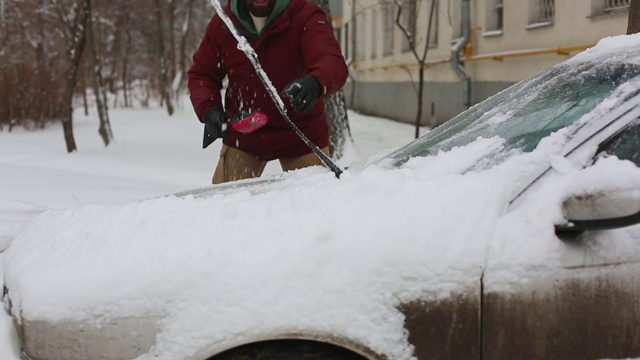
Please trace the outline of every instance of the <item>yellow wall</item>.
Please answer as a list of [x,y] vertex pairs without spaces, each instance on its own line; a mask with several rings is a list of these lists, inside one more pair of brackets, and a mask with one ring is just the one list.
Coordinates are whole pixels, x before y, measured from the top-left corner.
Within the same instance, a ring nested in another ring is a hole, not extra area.
[[[555,17],[552,25],[538,28],[527,29],[529,22],[529,13],[526,2],[531,0],[505,0],[504,17],[504,27],[501,35],[491,36],[485,32],[485,16],[486,0],[471,0],[471,26],[473,30],[472,59],[489,54],[509,52],[523,54],[518,57],[506,57],[502,61],[490,60],[467,61],[464,67],[475,81],[499,81],[514,82],[524,79],[573,55],[583,47],[593,45],[601,38],[626,33],[628,10],[607,15],[592,16],[592,1],[584,0],[567,0],[555,1]],[[396,25],[393,56],[382,56],[383,25],[380,0],[355,0],[356,14],[366,14],[367,18],[365,54],[370,54],[373,40],[377,42],[377,50],[375,59],[356,60],[357,81],[411,81],[406,65],[415,79],[417,75],[418,62],[412,52],[405,52],[401,50],[403,35]],[[460,0],[439,1],[438,12],[438,46],[428,50],[427,62],[443,62],[443,64],[430,67],[427,73],[428,80],[439,82],[456,82],[460,80],[452,70],[449,62],[454,34],[452,23],[460,23]],[[430,0],[417,0],[418,18],[417,34],[423,41],[418,46],[419,55],[422,56],[426,34],[427,22]],[[575,48],[566,55],[550,54],[524,54],[533,50],[550,48]],[[343,2],[343,24],[351,21],[353,0]],[[374,33],[372,23],[373,9],[377,9],[377,27]],[[360,49],[359,38],[355,49]],[[343,31],[343,44],[345,35]]]

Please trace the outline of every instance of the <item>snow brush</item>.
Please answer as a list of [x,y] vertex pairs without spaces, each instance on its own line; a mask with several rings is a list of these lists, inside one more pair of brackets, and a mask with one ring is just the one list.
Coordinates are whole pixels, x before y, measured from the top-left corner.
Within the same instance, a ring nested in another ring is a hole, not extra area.
[[[242,112],[222,124],[221,129],[224,133],[227,129],[229,127],[241,133],[248,134],[264,126],[268,122],[268,118],[265,113],[259,112],[250,113],[246,112]],[[212,138],[205,127],[203,138],[203,149],[208,147],[216,138]]]
[[250,133],[264,126],[268,122],[268,118],[265,113],[259,112],[252,113],[243,113],[239,119],[235,120],[231,120],[223,124],[224,127],[226,125],[241,133]]
[[238,49],[244,52],[256,71],[258,76],[268,92],[282,116],[287,123],[302,140],[339,179],[342,172],[338,166],[312,142],[306,136],[293,122],[288,115],[284,104],[282,100],[278,95],[277,91],[260,65],[257,54],[244,37],[240,35],[229,17],[223,10],[219,0],[209,0],[215,9],[217,14],[223,21],[238,43]]

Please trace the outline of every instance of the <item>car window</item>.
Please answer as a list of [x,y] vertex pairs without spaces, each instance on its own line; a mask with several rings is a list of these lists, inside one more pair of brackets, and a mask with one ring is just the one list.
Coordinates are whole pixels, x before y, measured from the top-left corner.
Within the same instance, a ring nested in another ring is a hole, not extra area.
[[606,141],[601,145],[599,156],[610,156],[612,155],[624,160],[632,161],[636,166],[640,167],[640,120],[633,123],[623,131],[613,137],[613,138]]
[[615,62],[603,62],[595,64],[567,65],[555,67],[534,77],[515,85],[457,116],[411,143],[388,156],[394,166],[400,166],[413,157],[433,155],[441,151],[447,151],[455,147],[467,145],[480,137],[485,138],[499,137],[505,140],[503,146],[481,160],[474,168],[485,168],[497,164],[514,153],[532,151],[544,137],[572,123],[590,111],[622,83],[640,75],[640,65]]

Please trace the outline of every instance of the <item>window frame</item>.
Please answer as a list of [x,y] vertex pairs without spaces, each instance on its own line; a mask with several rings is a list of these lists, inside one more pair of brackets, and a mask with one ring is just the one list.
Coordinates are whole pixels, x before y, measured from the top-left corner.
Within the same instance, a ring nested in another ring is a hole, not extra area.
[[529,19],[528,24],[526,27],[527,30],[551,26],[554,24],[555,18],[555,0],[529,0]]

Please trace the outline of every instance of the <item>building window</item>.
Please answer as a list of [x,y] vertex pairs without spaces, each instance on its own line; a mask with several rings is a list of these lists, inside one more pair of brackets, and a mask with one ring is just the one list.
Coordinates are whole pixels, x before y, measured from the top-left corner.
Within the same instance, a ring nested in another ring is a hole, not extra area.
[[449,17],[449,24],[452,28],[452,43],[463,36],[462,8],[461,0],[453,0],[448,3],[449,8],[448,9],[448,14],[452,14]]
[[432,2],[436,1],[434,7],[433,12],[433,16],[431,20],[430,26],[429,39],[429,47],[437,47],[438,37],[438,18],[439,20],[438,11],[438,4],[437,0],[432,0],[427,3],[427,21],[430,21],[428,17],[431,10]]
[[406,52],[411,50],[413,45],[415,48],[417,39],[416,33],[417,15],[417,11],[416,0],[404,0],[401,4],[401,23],[410,36],[411,38],[411,43],[407,37],[403,35],[403,43],[402,50]]
[[392,0],[381,0],[381,5],[383,21],[383,55],[389,55],[393,54],[394,48],[395,21],[395,5]]
[[487,20],[486,29],[490,31],[503,30],[503,21],[504,17],[503,6],[503,0],[494,0],[492,1],[488,1],[487,4],[488,6],[486,14],[487,14],[486,19]]
[[605,8],[605,12],[617,11],[618,10],[624,10],[629,8],[631,0],[606,0]]
[[377,56],[378,31],[378,15],[377,8],[376,10],[375,8],[371,10],[371,44],[370,51],[371,55],[370,58],[376,58]]
[[591,16],[596,16],[613,13],[622,12],[628,11],[630,6],[631,0],[591,0]]
[[503,4],[504,0],[489,0],[484,4],[486,4],[485,13],[485,26],[486,30],[483,32],[483,36],[487,37],[494,36],[500,36],[503,34],[504,20],[504,8]]
[[554,5],[555,0],[538,0],[538,9],[537,14],[538,12],[537,21],[538,23],[553,22],[554,18],[555,10],[555,3]]
[[366,58],[366,43],[368,39],[368,34],[366,26],[367,26],[367,18],[366,13],[362,13],[358,18],[358,23],[359,37],[358,35],[359,43],[359,50],[358,48],[359,56],[359,60],[364,61]]
[[343,34],[343,52],[345,59],[349,60],[353,60],[351,52],[351,44],[350,46],[351,36],[350,28],[351,23],[345,23],[343,29],[344,29]]
[[531,0],[529,8],[529,24],[526,29],[530,29],[552,25],[554,21],[555,11],[555,0]]

